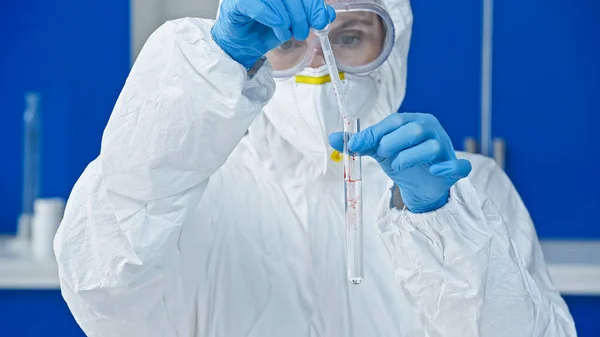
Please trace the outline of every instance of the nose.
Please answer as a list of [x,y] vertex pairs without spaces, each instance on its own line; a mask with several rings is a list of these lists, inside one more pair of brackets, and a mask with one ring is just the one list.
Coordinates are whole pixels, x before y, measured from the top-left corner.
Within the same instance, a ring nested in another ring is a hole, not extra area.
[[325,62],[322,50],[320,48],[316,48],[314,52],[313,56],[309,64],[308,63],[308,67],[315,69],[320,67],[324,65],[326,63]]

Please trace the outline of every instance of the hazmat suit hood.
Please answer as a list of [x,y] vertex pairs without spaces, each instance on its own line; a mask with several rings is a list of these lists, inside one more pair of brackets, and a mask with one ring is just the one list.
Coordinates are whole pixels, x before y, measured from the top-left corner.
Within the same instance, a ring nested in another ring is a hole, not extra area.
[[[258,149],[268,149],[270,156],[264,153],[263,160],[273,161],[273,165],[285,163],[285,167],[294,167],[305,177],[314,177],[330,172],[341,172],[340,163],[332,160],[335,156],[327,140],[330,133],[342,130],[342,123],[332,83],[317,85],[296,83],[295,77],[283,79],[276,79],[277,88],[273,97],[265,107],[262,114],[250,128],[250,137]],[[343,89],[347,102],[350,116],[354,115],[361,118],[361,128],[363,129],[378,122],[388,115],[397,111],[405,96],[408,52],[412,29],[412,11],[408,0],[381,0],[383,5],[394,23],[395,37],[394,46],[387,60],[379,67],[366,75],[359,76],[346,73],[343,83]],[[308,68],[298,75],[317,76],[327,74],[326,65],[316,69]]]

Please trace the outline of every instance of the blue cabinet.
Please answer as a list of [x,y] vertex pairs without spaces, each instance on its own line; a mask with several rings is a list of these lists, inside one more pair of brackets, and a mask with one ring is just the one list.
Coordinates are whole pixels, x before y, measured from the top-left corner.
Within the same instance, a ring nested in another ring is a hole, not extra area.
[[98,1],[65,0],[61,1],[22,0],[3,2],[0,11],[0,98],[1,105],[0,138],[0,206],[0,233],[14,233],[18,215],[21,209],[22,115],[25,107],[24,98],[25,91],[38,90],[43,96],[42,105],[42,197],[58,197],[67,198],[74,183],[85,167],[99,153],[101,134],[128,73],[130,64],[129,41],[129,1],[116,0]]
[[480,68],[481,14],[482,6],[480,0],[448,1],[439,0],[429,1],[412,1],[414,17],[413,32],[408,62],[408,79],[406,96],[401,108],[402,112],[426,112],[434,114],[446,128],[456,147],[460,149],[465,138],[478,136],[480,105]]
[[61,295],[59,290],[2,290],[0,293],[0,335],[4,337],[45,337],[49,336],[72,337],[84,337],[85,335],[75,321]]
[[564,296],[565,300],[570,309],[572,315],[574,319],[579,337],[597,337],[599,334],[600,327],[598,323],[598,318],[600,318],[600,296]]
[[600,204],[600,182],[596,162],[600,156],[600,141],[596,130],[600,124],[600,2],[586,0],[558,1],[504,0],[495,2],[494,30],[493,105],[493,136],[505,139],[507,147],[506,170],[519,190],[533,218],[540,236],[546,238],[600,238],[600,224],[597,211]]
[[[0,294],[0,335],[4,337],[45,337],[50,336],[73,337],[84,337],[85,335],[78,326],[69,311],[58,290],[22,290],[18,291],[2,290]],[[565,296],[577,326],[579,337],[596,337],[598,329],[597,320],[600,315],[600,297]]]
[[[533,218],[541,238],[600,238],[600,228],[596,210],[600,203],[600,178],[596,172],[595,162],[600,156],[600,143],[595,132],[600,122],[600,2],[587,0],[561,1],[504,0],[494,2],[492,108],[492,137],[504,139],[507,149],[506,170],[518,189]],[[414,23],[413,39],[409,58],[407,95],[401,110],[430,112],[437,116],[448,131],[457,149],[462,149],[464,138],[480,136],[482,1],[471,0],[457,2],[435,1],[413,1]]]

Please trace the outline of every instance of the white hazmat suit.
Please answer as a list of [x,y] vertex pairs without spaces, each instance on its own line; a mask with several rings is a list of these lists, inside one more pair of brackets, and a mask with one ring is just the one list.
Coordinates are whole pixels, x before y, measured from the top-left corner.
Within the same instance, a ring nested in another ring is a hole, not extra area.
[[[296,90],[289,80],[279,80],[277,93],[268,61],[252,77],[211,40],[210,20],[182,19],[164,24],[148,40],[129,76],[104,133],[100,155],[86,169],[74,187],[55,243],[62,293],[77,321],[88,336],[305,337],[369,337],[400,336],[461,337],[576,336],[573,321],[565,304],[550,280],[531,218],[510,181],[491,159],[459,153],[473,164],[473,173],[453,186],[448,204],[436,211],[417,215],[391,206],[391,182],[374,161],[364,158],[365,280],[359,287],[349,284],[345,276],[342,164],[329,159],[331,152],[325,140],[335,122],[327,122],[326,109],[336,102],[317,89]],[[360,93],[358,83],[371,82],[366,121],[371,124],[394,112],[403,99],[408,48],[412,18],[408,2],[388,0],[386,4],[396,27],[396,47],[387,62],[367,78],[346,77],[350,105]]]

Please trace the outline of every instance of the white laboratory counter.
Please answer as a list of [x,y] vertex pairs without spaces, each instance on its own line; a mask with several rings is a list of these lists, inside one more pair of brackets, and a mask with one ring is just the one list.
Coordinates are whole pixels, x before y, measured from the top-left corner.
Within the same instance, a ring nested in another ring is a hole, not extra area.
[[56,262],[52,259],[36,261],[31,255],[27,246],[9,237],[0,237],[0,289],[59,289],[58,272]]
[[[542,246],[552,279],[563,295],[600,295],[600,241],[542,241]],[[30,256],[24,246],[14,244],[13,239],[0,237],[0,289],[59,289],[59,284],[56,263],[52,260],[36,261]]]

